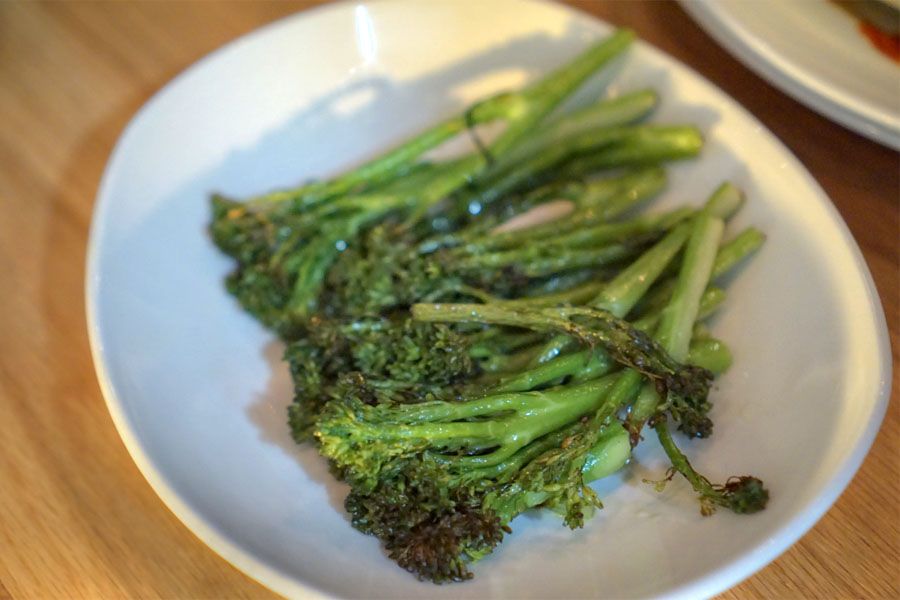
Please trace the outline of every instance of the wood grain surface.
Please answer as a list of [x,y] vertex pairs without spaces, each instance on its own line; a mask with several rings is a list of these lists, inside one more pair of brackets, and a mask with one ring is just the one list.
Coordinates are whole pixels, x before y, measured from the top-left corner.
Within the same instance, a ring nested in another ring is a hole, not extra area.
[[[95,195],[104,164],[118,136],[135,111],[170,78],[210,51],[256,27],[310,6],[309,2],[6,2],[0,2],[0,315],[0,422],[4,434],[0,465],[0,598],[269,598],[275,595],[239,572],[203,544],[170,513],[141,476],[115,431],[97,384],[87,341],[83,292],[85,249]],[[614,23],[635,28],[642,37],[699,71],[748,108],[799,157],[835,203],[862,249],[883,301],[894,353],[893,394],[883,426],[861,470],[831,510],[804,538],[777,560],[722,596],[726,598],[900,598],[900,448],[898,444],[898,295],[900,164],[897,154],[837,126],[774,89],[725,53],[672,2],[579,2],[578,7]]]

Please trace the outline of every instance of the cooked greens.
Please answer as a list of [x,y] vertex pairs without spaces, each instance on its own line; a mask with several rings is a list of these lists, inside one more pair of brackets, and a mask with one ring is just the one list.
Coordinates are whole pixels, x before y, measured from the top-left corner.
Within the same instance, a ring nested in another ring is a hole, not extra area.
[[[716,281],[762,244],[763,235],[751,228],[723,244],[725,223],[741,207],[742,194],[725,182],[703,205],[655,213],[643,210],[666,185],[665,163],[696,157],[703,141],[695,126],[646,122],[659,99],[652,90],[638,90],[562,114],[556,108],[588,79],[625,51],[635,35],[623,29],[594,45],[573,61],[523,90],[496,95],[435,126],[375,160],[339,176],[242,201],[213,196],[211,234],[216,244],[238,262],[225,285],[243,307],[284,340],[296,394],[286,419],[297,442],[314,444],[350,489],[345,505],[355,527],[382,540],[392,559],[418,577],[438,583],[471,578],[470,565],[497,547],[519,513],[536,508],[555,510],[570,528],[580,527],[602,503],[588,483],[624,468],[646,425],[653,428],[673,466],[664,481],[681,472],[697,492],[705,515],[719,505],[744,514],[764,509],[769,494],[757,478],[741,475],[716,486],[694,471],[667,427],[671,420],[685,435],[704,438],[712,433],[710,385],[732,362],[729,350],[703,323],[726,298]],[[459,134],[476,140],[471,153],[447,160],[424,161],[425,153]],[[474,127],[499,120],[506,126],[493,140],[482,141]]]

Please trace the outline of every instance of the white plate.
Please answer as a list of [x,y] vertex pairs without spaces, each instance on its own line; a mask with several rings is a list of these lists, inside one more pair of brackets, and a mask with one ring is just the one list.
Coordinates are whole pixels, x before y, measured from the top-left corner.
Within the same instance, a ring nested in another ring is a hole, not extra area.
[[900,66],[879,52],[858,29],[858,20],[828,0],[789,1],[777,0],[681,0],[682,6],[711,36],[746,65],[771,83],[807,106],[860,134],[895,149],[900,149]]
[[663,203],[698,203],[725,177],[746,189],[749,200],[733,228],[754,224],[769,234],[768,244],[731,285],[729,302],[713,327],[734,348],[735,364],[716,389],[715,434],[706,442],[684,442],[698,469],[716,479],[749,472],[764,478],[773,495],[769,509],[753,517],[722,513],[703,519],[687,485],[677,480],[661,496],[639,480],[664,473],[664,461],[653,440],[641,446],[638,464],[597,486],[607,506],[582,531],[568,532],[554,517],[522,516],[514,522],[515,533],[478,566],[473,582],[443,586],[420,583],[385,557],[377,540],[352,529],[341,507],[345,488],[334,482],[314,450],[291,443],[284,414],[292,389],[278,342],[240,310],[221,284],[232,263],[215,249],[205,234],[210,191],[244,196],[344,169],[490,92],[536,78],[612,30],[609,26],[568,8],[541,2],[409,2],[335,5],[298,14],[238,40],[196,64],[165,87],[140,110],[120,138],[102,179],[91,232],[86,286],[90,335],[96,368],[113,419],[141,471],[171,510],[206,543],[242,570],[282,594],[295,597],[448,598],[702,597],[729,587],[775,558],[819,519],[854,475],[877,431],[889,396],[890,362],[884,317],[863,259],[835,209],[796,159],[747,112],[695,73],[647,45],[639,43],[619,65],[612,93],[653,85],[664,97],[656,121],[698,123],[709,141],[702,160],[678,165]]

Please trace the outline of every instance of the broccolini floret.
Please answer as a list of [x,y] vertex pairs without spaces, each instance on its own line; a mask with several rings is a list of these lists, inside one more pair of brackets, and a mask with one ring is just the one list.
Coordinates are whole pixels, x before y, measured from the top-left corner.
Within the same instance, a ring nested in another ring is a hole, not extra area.
[[[469,339],[446,326],[433,327],[406,319],[363,318],[350,321],[329,321],[318,319],[311,321],[303,335],[288,346],[285,354],[294,382],[296,402],[288,409],[293,436],[298,441],[307,440],[321,409],[335,397],[364,389],[364,401],[375,404],[378,398],[388,393],[393,400],[402,399],[406,402],[418,402],[435,394],[448,395],[453,387],[478,370],[469,353]],[[366,386],[362,388],[356,383],[364,378]]]
[[[364,400],[364,390],[334,399],[321,413],[314,432],[321,453],[332,461],[337,473],[352,486],[346,504],[356,527],[383,540],[391,555],[404,567],[420,576],[437,582],[469,578],[467,566],[492,550],[517,514],[540,505],[562,512],[569,527],[580,527],[600,501],[588,486],[584,470],[598,441],[607,428],[618,426],[610,421],[615,408],[604,403],[605,392],[611,387],[614,375],[586,383],[523,393],[506,393],[458,401],[434,401],[412,404],[384,402],[373,406]],[[621,454],[601,460],[624,462]]]

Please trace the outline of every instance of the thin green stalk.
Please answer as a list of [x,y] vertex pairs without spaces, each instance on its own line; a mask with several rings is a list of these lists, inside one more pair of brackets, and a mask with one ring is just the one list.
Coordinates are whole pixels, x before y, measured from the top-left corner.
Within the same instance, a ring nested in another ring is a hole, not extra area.
[[606,283],[599,281],[589,281],[584,283],[552,293],[537,296],[509,299],[498,299],[492,300],[507,306],[556,306],[568,304],[573,305],[585,304],[589,299],[594,297]]
[[585,483],[599,480],[621,469],[627,462],[631,455],[631,446],[627,430],[620,424],[616,422],[606,426],[589,452],[582,471]]
[[711,279],[715,279],[723,275],[733,268],[745,258],[757,250],[765,240],[765,236],[759,231],[753,228],[748,228],[729,241],[722,245],[717,254],[711,275]]
[[575,205],[575,211],[549,223],[535,225],[526,229],[501,233],[491,233],[469,240],[473,247],[485,249],[504,248],[555,237],[562,231],[603,223],[617,216],[635,204],[658,193],[665,185],[666,179],[664,171],[658,167],[648,167],[620,176],[582,183],[574,183],[567,186],[552,196],[548,196],[547,200],[569,200]]
[[[476,436],[459,435],[466,428],[453,426],[477,426],[488,433],[482,437],[490,437],[500,441],[500,448],[487,454],[454,458],[454,464],[462,468],[494,465],[510,457],[517,451],[539,437],[560,428],[597,409],[602,403],[616,376],[611,375],[573,386],[565,386],[538,392],[529,392],[519,395],[528,398],[529,411],[487,422],[447,423],[438,426],[441,437],[464,439]],[[449,432],[445,437],[444,430]]]
[[710,278],[713,264],[724,229],[723,220],[706,212],[701,212],[695,218],[690,238],[686,248],[681,272],[670,302],[663,311],[661,322],[656,334],[657,341],[677,360],[683,360],[686,356],[693,326],[699,310],[700,300]]
[[674,229],[655,245],[645,252],[606,286],[590,304],[595,307],[606,310],[620,318],[628,314],[636,302],[640,299],[682,247],[690,233],[690,224],[684,223]]
[[[689,481],[694,489],[700,491],[704,496],[716,498],[722,495],[713,487],[706,478],[698,474],[691,466],[687,458],[676,446],[668,428],[667,419],[666,415],[660,415],[654,426],[660,442],[669,458],[672,463],[673,467]],[[724,504],[724,497],[721,498]]]
[[654,196],[664,189],[667,181],[665,171],[657,165],[639,166],[633,171],[622,177],[623,185],[619,191],[606,200],[599,202],[594,200],[594,192],[597,182],[588,182],[582,195],[574,201],[577,209],[567,217],[565,225],[581,222],[602,222],[611,220],[620,216],[640,203]]
[[491,153],[498,155],[510,149],[515,143],[576,89],[590,76],[623,52],[632,43],[636,36],[632,30],[620,29],[590,48],[578,57],[525,90],[522,94],[527,100],[527,112],[519,118],[511,121],[507,129],[490,147]]
[[[754,228],[749,228],[720,246],[714,261],[710,279],[715,280],[725,275],[761,246],[765,239],[764,235]],[[636,328],[643,330],[649,330],[655,328],[659,318],[659,311],[668,303],[675,285],[675,279],[666,279],[658,284],[654,290],[645,298],[641,300],[640,317],[635,323]],[[714,286],[708,286],[701,301],[701,313],[698,319],[706,319],[718,305],[724,297],[724,292]]]
[[691,364],[699,366],[708,370],[718,376],[725,372],[730,366],[732,362],[732,355],[728,347],[722,341],[712,338],[697,339],[696,334],[690,345],[687,360]]
[[[467,271],[471,270],[492,269],[513,265],[523,268],[533,267],[533,271],[545,271],[539,265],[544,261],[559,262],[564,265],[564,261],[572,258],[571,266],[558,270],[567,270],[598,264],[596,257],[608,256],[612,259],[617,259],[630,253],[631,245],[613,239],[614,243],[599,244],[586,248],[581,244],[567,245],[563,243],[550,242],[540,245],[527,245],[498,251],[480,252],[470,252],[465,248],[454,249],[448,252],[450,257],[449,268],[454,271],[460,270]],[[578,258],[582,254],[587,258]]]
[[625,136],[616,143],[602,147],[596,151],[579,156],[567,162],[556,175],[566,177],[579,177],[613,168],[645,166],[695,157],[701,150],[703,143],[702,135],[693,127],[675,126],[673,127],[656,127],[652,128],[634,127],[630,136]]
[[[273,193],[250,200],[250,204],[256,211],[288,202],[294,203],[293,210],[303,210],[330,198],[346,193],[358,185],[376,183],[400,174],[425,153],[457,135],[471,126],[506,118],[510,123],[506,132],[491,146],[493,154],[502,154],[576,88],[588,77],[627,47],[635,36],[628,30],[621,30],[595,45],[573,62],[561,68],[523,92],[500,94],[479,103],[466,112],[431,127],[378,158],[328,181],[310,183],[294,190]],[[595,108],[594,120],[616,122],[627,114],[644,114],[648,100],[645,95],[637,95],[602,108]],[[580,120],[585,121],[588,115],[583,114]]]
[[362,185],[368,186],[404,177],[423,154],[464,131],[470,126],[482,124],[513,115],[520,110],[522,99],[515,94],[503,93],[483,101],[466,114],[458,115],[429,128],[375,159],[330,180],[309,183],[293,190],[279,191],[250,199],[246,205],[253,210],[268,210],[273,207],[289,205],[291,211],[303,211],[351,191]]
[[538,129],[532,138],[541,138],[546,135],[551,135],[558,139],[574,132],[597,127],[608,127],[633,123],[644,118],[655,109],[659,101],[659,95],[653,90],[647,89],[624,94],[620,96],[602,100],[566,114],[548,118]]
[[573,377],[580,383],[609,373],[616,365],[607,352],[600,349],[586,350],[560,357],[556,360],[515,374],[502,380],[499,384],[491,389],[491,393],[528,391],[551,382]]
[[668,429],[667,416],[663,414],[658,416],[654,426],[661,444],[672,464],[674,470],[682,474],[690,483],[695,491],[700,495],[701,505],[701,513],[706,516],[712,514],[717,506],[723,506],[739,514],[747,514],[757,512],[764,509],[768,501],[769,495],[762,482],[757,478],[748,476],[732,477],[723,485],[714,485],[694,470],[687,458],[677,447]]
[[[709,317],[725,300],[726,294],[722,289],[712,285],[709,285],[701,297],[698,311],[697,320],[700,321]],[[662,307],[658,310],[649,310],[647,314],[632,322],[633,327],[642,331],[655,331],[659,325],[663,312]],[[667,298],[671,297],[671,291],[668,292]]]
[[[684,361],[687,357],[693,326],[699,311],[700,301],[710,278],[713,264],[724,227],[722,219],[710,215],[706,210],[696,216],[685,253],[679,277],[669,303],[663,310],[660,324],[656,332],[656,340],[677,360]],[[656,410],[659,400],[655,387],[647,383],[643,388],[632,408],[630,418],[635,427],[642,423]]]
[[669,212],[657,215],[638,217],[625,221],[586,226],[559,235],[548,241],[555,246],[578,247],[589,245],[595,246],[601,244],[615,242],[624,242],[642,235],[653,234],[660,234],[668,230],[692,214],[693,210],[689,208],[680,208]]
[[658,96],[653,90],[644,90],[600,101],[576,111],[548,118],[522,140],[497,167],[513,166],[527,157],[543,153],[549,148],[563,146],[586,131],[613,130],[621,130],[623,126],[631,124],[641,119],[654,109],[658,102]]

